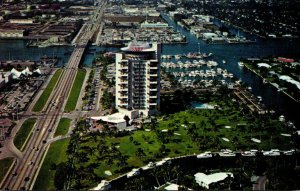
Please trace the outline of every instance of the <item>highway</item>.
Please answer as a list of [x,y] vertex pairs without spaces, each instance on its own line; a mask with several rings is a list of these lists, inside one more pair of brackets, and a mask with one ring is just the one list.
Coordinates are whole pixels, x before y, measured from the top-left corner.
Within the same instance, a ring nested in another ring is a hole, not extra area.
[[97,21],[101,19],[106,2],[103,2],[96,11],[85,29],[81,31],[80,37],[75,44],[75,48],[65,68],[64,68],[60,77],[42,112],[43,116],[39,117],[33,134],[23,152],[23,156],[20,160],[15,160],[11,169],[7,173],[0,185],[1,190],[27,190],[32,189],[34,182],[34,178],[36,174],[42,158],[49,145],[45,143],[52,138],[58,124],[63,113],[65,105],[77,73],[77,70],[80,63],[86,47],[87,47],[88,43],[98,29],[99,25]]

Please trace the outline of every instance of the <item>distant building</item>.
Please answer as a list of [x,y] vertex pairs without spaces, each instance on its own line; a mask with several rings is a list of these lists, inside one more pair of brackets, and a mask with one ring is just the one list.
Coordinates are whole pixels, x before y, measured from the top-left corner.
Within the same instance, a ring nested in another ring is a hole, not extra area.
[[142,114],[146,116],[156,113],[159,108],[160,102],[160,60],[161,48],[160,44],[152,44],[137,42],[131,42],[128,46],[121,49],[123,53],[116,53],[116,107],[119,111],[127,114],[131,119],[136,117]]
[[9,30],[1,29],[0,32],[0,38],[22,38],[24,35],[24,30]]
[[3,77],[2,79],[2,74],[0,74],[0,88],[4,87],[5,83],[5,79]]
[[7,83],[11,81],[12,79],[12,73],[11,72],[8,72],[4,73],[5,84],[6,83]]
[[34,22],[34,20],[32,19],[11,19],[10,18],[9,23],[20,24],[33,24]]
[[203,33],[203,40],[209,40],[213,38],[218,38],[218,35],[214,33]]
[[151,23],[153,22],[148,22],[146,21],[141,24],[141,28],[156,29],[167,28],[170,26],[166,23],[156,22]]
[[3,87],[5,87],[3,86],[12,80],[12,73],[10,72],[0,72],[0,88]]

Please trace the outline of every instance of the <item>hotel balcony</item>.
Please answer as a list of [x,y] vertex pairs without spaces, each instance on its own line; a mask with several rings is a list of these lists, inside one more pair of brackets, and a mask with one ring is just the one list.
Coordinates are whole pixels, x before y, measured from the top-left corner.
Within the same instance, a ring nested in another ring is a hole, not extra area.
[[126,75],[127,76],[123,75],[125,76],[118,76],[118,78],[122,80],[126,80],[127,81],[128,80],[128,76]]
[[155,102],[148,102],[148,105],[152,106],[156,106],[158,104]]
[[128,65],[121,64],[120,67],[119,71],[120,70],[126,70],[127,69],[128,71]]
[[128,94],[122,94],[119,96],[119,100],[124,99],[128,99]]
[[129,105],[126,103],[123,104],[123,103],[119,104],[118,103],[118,107],[125,108]]
[[148,69],[158,70],[157,69],[159,68],[156,66],[149,66]]
[[121,98],[121,97],[117,99],[119,100],[123,103],[128,103],[128,98],[127,97]]
[[149,91],[153,91],[151,92],[156,91],[154,92],[158,91],[158,90],[157,86],[153,87],[154,86],[150,86],[148,85],[147,87]]
[[141,104],[139,105],[143,104],[144,105],[145,104],[145,100],[141,100],[137,101],[133,100],[132,103],[135,104]]
[[156,73],[148,73],[149,76],[157,77],[159,75]]
[[122,93],[122,92],[125,93],[123,92],[128,92],[128,88],[121,88],[120,91],[117,92]]
[[157,99],[157,95],[150,95],[149,98],[155,99],[156,97]]
[[157,84],[159,82],[155,81],[151,81],[148,83],[153,84]]
[[123,72],[128,72],[128,68],[122,68],[118,69],[118,71]]

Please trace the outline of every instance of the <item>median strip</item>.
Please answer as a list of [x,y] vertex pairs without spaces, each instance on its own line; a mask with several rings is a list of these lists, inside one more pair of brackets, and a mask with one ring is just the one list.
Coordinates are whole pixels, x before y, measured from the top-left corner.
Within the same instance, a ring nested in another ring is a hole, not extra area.
[[0,183],[1,183],[6,173],[9,169],[9,168],[13,161],[13,158],[6,158],[1,160],[0,161]]
[[67,118],[61,118],[55,133],[54,136],[55,137],[61,135],[62,135],[62,136],[67,134],[71,123],[71,119]]
[[55,73],[47,86],[41,95],[33,108],[34,113],[35,112],[38,112],[42,110],[43,109],[45,104],[46,104],[48,99],[52,92],[62,72],[61,68],[60,70],[59,68]]
[[86,72],[84,69],[79,69],[78,71],[74,82],[65,107],[65,112],[70,112],[75,110],[78,98],[79,98],[80,92],[85,78]]
[[14,144],[16,147],[22,151],[22,148],[23,150],[25,144],[30,136],[30,132],[31,132],[36,122],[36,118],[30,118],[25,121],[24,122],[22,125],[14,138]]

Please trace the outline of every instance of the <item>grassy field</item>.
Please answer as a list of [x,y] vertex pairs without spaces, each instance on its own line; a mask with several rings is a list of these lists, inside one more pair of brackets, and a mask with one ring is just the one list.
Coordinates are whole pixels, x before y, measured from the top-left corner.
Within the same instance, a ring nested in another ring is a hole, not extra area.
[[29,135],[29,134],[34,126],[36,122],[36,118],[30,118],[25,121],[24,122],[19,130],[16,134],[15,138],[14,139],[14,145],[17,147],[15,148],[21,149],[26,140]]
[[1,160],[0,161],[0,182],[2,181],[5,175],[13,161],[13,158],[6,158]]
[[34,113],[35,112],[38,112],[42,110],[47,101],[53,90],[61,74],[62,70],[60,69],[58,70],[57,70],[50,81],[48,85],[45,89],[33,108]]
[[[275,149],[285,150],[290,149],[290,139],[279,134],[283,133],[289,133],[282,123],[278,122],[278,118],[272,118],[269,116],[258,116],[254,117],[243,113],[243,109],[237,103],[230,100],[222,101],[215,100],[209,103],[217,106],[217,109],[191,109],[158,118],[157,123],[144,124],[143,129],[136,131],[129,135],[121,136],[106,136],[95,134],[81,134],[78,142],[78,154],[82,157],[75,163],[77,168],[83,167],[88,168],[93,167],[93,175],[104,178],[111,179],[134,168],[140,167],[151,162],[159,161],[163,158],[201,153],[205,151],[219,151],[222,149],[230,149],[234,151],[254,149],[265,150]],[[96,184],[84,178],[80,183],[92,186]],[[252,142],[251,138],[259,139],[261,143]],[[106,175],[107,170],[112,171],[112,176]],[[82,172],[88,174],[91,172]],[[84,121],[82,125],[84,129]]]
[[67,118],[61,118],[55,133],[54,136],[55,137],[60,135],[64,135],[67,134],[68,131],[71,123],[71,119]]
[[78,98],[80,94],[83,83],[85,78],[86,72],[85,70],[81,69],[79,69],[76,76],[73,86],[69,95],[68,100],[65,107],[65,112],[70,112],[75,110]]
[[58,164],[67,160],[66,152],[70,139],[64,139],[56,142],[52,143],[49,149],[45,159],[43,163],[33,189],[36,190],[44,190],[42,191],[49,190],[55,190],[54,181],[55,170],[51,170],[51,166],[53,166],[53,164]]

